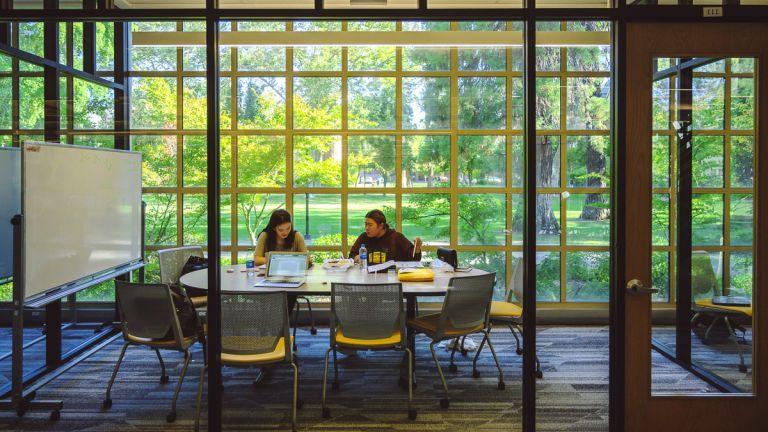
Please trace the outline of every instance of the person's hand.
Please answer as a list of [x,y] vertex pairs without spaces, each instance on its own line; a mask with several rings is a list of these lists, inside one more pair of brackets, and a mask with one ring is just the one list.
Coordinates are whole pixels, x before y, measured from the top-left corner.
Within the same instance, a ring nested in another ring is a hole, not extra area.
[[414,242],[414,255],[421,252],[421,249],[422,241],[420,237],[415,237]]
[[357,255],[353,258],[354,262],[354,263],[358,264],[360,262],[360,258],[359,255]]

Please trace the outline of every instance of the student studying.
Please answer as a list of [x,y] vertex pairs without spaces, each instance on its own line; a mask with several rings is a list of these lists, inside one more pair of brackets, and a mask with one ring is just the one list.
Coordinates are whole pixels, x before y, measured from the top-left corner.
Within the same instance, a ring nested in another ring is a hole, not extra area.
[[278,209],[273,211],[267,225],[258,236],[254,259],[256,265],[262,265],[266,263],[266,253],[274,251],[307,252],[307,248],[303,236],[298,231],[294,230],[290,213],[283,209]]
[[359,263],[359,254],[361,245],[365,245],[368,252],[368,264],[374,264],[382,263],[390,260],[399,261],[421,261],[421,239],[417,236],[412,243],[401,233],[389,227],[384,214],[381,210],[375,209],[367,213],[365,217],[365,231],[358,236],[350,251],[349,257]]

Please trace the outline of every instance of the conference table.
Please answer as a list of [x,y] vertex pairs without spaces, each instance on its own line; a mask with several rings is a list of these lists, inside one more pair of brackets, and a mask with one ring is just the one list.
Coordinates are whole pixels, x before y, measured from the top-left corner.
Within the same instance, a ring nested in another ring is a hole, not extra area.
[[[393,269],[385,273],[368,273],[363,271],[356,265],[346,271],[326,270],[322,265],[316,264],[307,271],[306,283],[297,288],[276,288],[254,287],[256,283],[263,279],[263,276],[248,275],[244,265],[221,266],[221,292],[226,294],[246,292],[282,291],[303,296],[314,296],[325,297],[330,296],[332,283],[355,283],[360,284],[399,283],[397,276]],[[435,276],[433,281],[425,282],[402,282],[403,293],[406,300],[406,318],[416,318],[417,297],[426,297],[445,296],[451,278],[471,276],[486,274],[484,270],[472,269],[467,272],[454,272],[435,269]],[[179,281],[182,286],[204,290],[208,289],[208,269],[201,269],[187,274],[181,277]],[[408,329],[407,334],[407,346],[415,353],[415,332]],[[413,362],[415,370],[415,354]]]

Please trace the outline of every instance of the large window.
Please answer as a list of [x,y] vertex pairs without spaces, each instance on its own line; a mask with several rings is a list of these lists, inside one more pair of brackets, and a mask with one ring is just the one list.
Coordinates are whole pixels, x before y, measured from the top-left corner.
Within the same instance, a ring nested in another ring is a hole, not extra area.
[[[499,272],[499,295],[522,254],[523,133],[522,24],[511,22],[317,22],[234,22],[222,24],[221,74],[222,180],[222,235],[225,262],[240,262],[253,252],[254,242],[272,210],[281,207],[293,212],[295,227],[306,236],[312,254],[318,259],[346,253],[363,227],[363,215],[370,209],[381,208],[392,225],[410,237],[422,237],[429,258],[436,247],[449,244],[459,250],[462,264]],[[550,214],[539,233],[545,267],[556,261],[544,279],[563,293],[542,290],[541,300],[607,300],[608,279],[609,53],[607,23],[553,23],[556,31],[594,34],[592,39],[577,38],[577,47],[540,48],[540,142],[549,146],[550,154],[542,158],[541,204],[550,203]],[[135,23],[132,56],[132,146],[145,154],[145,198],[148,203],[148,242],[151,249],[180,244],[205,244],[205,109],[204,46],[168,46],[150,42],[141,32],[201,32],[201,23]],[[437,46],[327,43],[314,46],[226,44],[238,32],[269,32],[290,41],[290,32],[315,32],[318,38],[344,38],[347,31],[368,32],[378,38],[385,32],[488,32],[506,43],[483,46]]]
[[[581,46],[546,45],[538,48],[536,65],[537,183],[537,299],[541,301],[564,302],[604,302],[608,300],[610,251],[610,111],[610,46],[605,43]],[[608,22],[542,22],[537,24],[537,32],[542,35],[551,32],[586,32],[598,34],[611,30]]]

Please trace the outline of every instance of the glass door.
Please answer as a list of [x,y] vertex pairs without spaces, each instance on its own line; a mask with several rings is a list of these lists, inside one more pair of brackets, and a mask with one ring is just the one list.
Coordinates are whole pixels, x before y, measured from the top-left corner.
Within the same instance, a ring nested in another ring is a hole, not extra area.
[[768,225],[759,207],[768,205],[766,188],[759,188],[768,158],[758,150],[765,141],[768,127],[758,120],[766,117],[766,72],[760,67],[768,62],[768,48],[760,36],[768,31],[765,24],[673,24],[628,24],[627,101],[625,179],[625,294],[624,334],[625,430],[739,430],[757,430],[758,406],[766,407],[767,379],[758,372],[761,356],[768,355],[764,328],[767,297],[760,292],[765,283],[768,254],[757,245],[766,244]]

